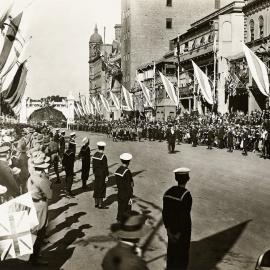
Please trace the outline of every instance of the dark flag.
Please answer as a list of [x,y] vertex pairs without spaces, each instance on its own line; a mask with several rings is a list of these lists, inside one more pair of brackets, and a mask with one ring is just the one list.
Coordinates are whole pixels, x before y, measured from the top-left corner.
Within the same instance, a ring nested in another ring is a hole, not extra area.
[[5,65],[9,55],[19,27],[22,18],[22,14],[24,13],[21,13],[18,15],[11,21],[6,34],[4,43],[0,56],[0,72],[4,67]]

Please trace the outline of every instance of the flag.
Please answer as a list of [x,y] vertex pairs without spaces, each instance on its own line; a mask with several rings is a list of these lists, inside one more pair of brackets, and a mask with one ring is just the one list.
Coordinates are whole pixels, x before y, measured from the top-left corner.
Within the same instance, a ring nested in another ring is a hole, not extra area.
[[80,116],[84,116],[84,113],[81,106],[80,106],[79,102],[75,102],[75,104],[77,107],[78,112]]
[[150,107],[153,107],[153,105],[151,101],[150,94],[150,90],[141,82],[137,79],[139,84],[141,88],[145,98],[147,102]]
[[19,87],[19,89],[18,89],[16,97],[11,101],[13,102],[10,102],[10,106],[14,111],[15,106],[16,108],[17,106],[21,101],[23,96],[24,95],[27,84],[25,80]]
[[21,13],[12,20],[11,21],[6,34],[4,44],[2,50],[0,54],[0,71],[2,70],[7,60],[9,55],[14,41],[20,24],[22,16],[22,13]]
[[100,98],[103,105],[106,111],[109,113],[111,112],[110,106],[108,102],[101,93],[100,95]]
[[160,71],[159,73],[162,80],[162,82],[167,93],[169,97],[173,102],[176,105],[174,106],[178,106],[179,102],[179,98],[176,94],[175,88],[174,88],[173,84],[169,81],[167,77],[165,77]]
[[110,90],[110,95],[112,100],[114,104],[114,105],[118,111],[122,108],[120,108],[120,103],[118,97],[111,91]]
[[80,116],[80,114],[77,108],[76,103],[75,101],[74,108],[75,113],[79,118]]
[[13,2],[9,2],[11,3],[7,3],[6,6],[2,7],[4,6],[1,7],[0,14],[0,29],[1,31],[4,27],[4,24],[5,22],[8,18],[10,14],[11,8],[12,10]]
[[126,103],[126,110],[131,111],[135,110],[134,109],[133,102],[133,95],[123,86],[122,85],[122,89],[124,96],[125,101]]
[[94,109],[93,105],[90,100],[90,98],[86,101],[88,102],[90,114],[94,115]]
[[198,82],[199,86],[200,89],[202,94],[205,99],[209,104],[213,105],[214,102],[213,99],[211,88],[208,77],[206,75],[192,60],[192,64],[194,69],[194,79],[196,78]]
[[258,58],[243,42],[243,48],[251,74],[259,89],[263,95],[268,96],[269,96],[269,81],[267,69],[266,65]]
[[93,103],[95,107],[96,112],[99,114],[101,113],[99,103],[94,96],[92,100],[93,100]]
[[[80,108],[81,106],[84,115],[89,115],[86,108],[85,103],[85,97],[79,94]],[[84,101],[83,99],[84,97]]]
[[90,107],[89,103],[89,99],[85,98],[85,107],[88,115],[91,115]]

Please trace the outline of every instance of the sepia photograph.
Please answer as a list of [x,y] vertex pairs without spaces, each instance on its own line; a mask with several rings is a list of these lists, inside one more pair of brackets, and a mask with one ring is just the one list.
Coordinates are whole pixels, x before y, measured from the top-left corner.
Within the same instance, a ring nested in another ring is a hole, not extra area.
[[0,270],[270,270],[270,6],[270,0],[0,0]]

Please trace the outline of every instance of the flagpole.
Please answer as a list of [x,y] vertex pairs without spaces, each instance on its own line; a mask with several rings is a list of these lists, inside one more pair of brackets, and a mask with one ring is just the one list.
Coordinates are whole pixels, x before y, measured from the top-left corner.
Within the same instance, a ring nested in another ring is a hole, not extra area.
[[213,107],[214,109],[214,106],[216,98],[216,70],[217,58],[216,41],[216,34],[215,32],[214,41],[214,45],[215,43],[214,48],[214,71],[213,86],[213,96],[214,100]]

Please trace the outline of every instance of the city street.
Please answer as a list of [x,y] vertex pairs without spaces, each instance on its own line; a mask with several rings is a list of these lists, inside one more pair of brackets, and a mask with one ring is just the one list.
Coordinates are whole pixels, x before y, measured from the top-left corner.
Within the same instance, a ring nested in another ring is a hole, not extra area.
[[[194,148],[187,144],[177,145],[175,154],[168,154],[166,142],[114,142],[105,135],[82,132],[77,132],[77,154],[82,138],[86,135],[90,136],[90,146],[94,154],[96,141],[103,140],[107,142],[106,152],[111,174],[116,170],[120,162],[119,155],[123,152],[129,152],[133,154],[133,158],[130,168],[133,174],[135,185],[135,200],[133,208],[149,215],[149,225],[157,226],[155,236],[148,246],[144,257],[150,269],[161,270],[165,265],[166,243],[166,235],[163,227],[160,223],[162,204],[162,196],[166,189],[175,183],[172,171],[175,167],[185,166],[191,168],[191,180],[188,185],[193,197],[192,219],[193,223],[190,270],[209,270],[213,269],[236,270],[242,269],[249,270],[254,269],[257,257],[266,249],[270,247],[270,240],[269,235],[270,221],[269,204],[270,206],[269,161],[261,159],[255,153],[249,153],[248,157],[243,157],[239,151],[228,153],[224,150],[213,149],[211,152],[202,146]],[[71,199],[64,197],[63,185],[54,184],[54,198],[51,204],[49,213],[50,223],[47,232],[47,243],[43,252],[44,257],[50,261],[49,266],[41,269],[55,270],[60,269],[71,270],[75,269],[86,270],[101,270],[101,261],[107,249],[114,245],[113,239],[109,236],[111,224],[115,222],[117,208],[115,184],[112,176],[107,183],[107,197],[105,202],[108,209],[97,210],[94,206],[92,187],[93,174],[91,170],[89,181],[89,190],[85,192],[81,188],[80,174],[78,171],[73,188],[76,197]],[[8,261],[2,269],[33,269],[27,264],[16,261]],[[80,170],[81,162],[76,161],[76,171]]]

